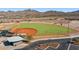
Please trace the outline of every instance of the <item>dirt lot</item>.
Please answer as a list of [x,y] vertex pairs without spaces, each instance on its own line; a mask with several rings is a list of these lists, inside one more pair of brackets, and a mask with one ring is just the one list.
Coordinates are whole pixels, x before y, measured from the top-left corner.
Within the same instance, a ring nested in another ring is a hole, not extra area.
[[[79,35],[79,21],[75,20],[74,21],[70,21],[69,26],[69,28],[71,28],[75,30],[77,31],[69,35]],[[63,24],[63,26],[68,27],[68,24]]]

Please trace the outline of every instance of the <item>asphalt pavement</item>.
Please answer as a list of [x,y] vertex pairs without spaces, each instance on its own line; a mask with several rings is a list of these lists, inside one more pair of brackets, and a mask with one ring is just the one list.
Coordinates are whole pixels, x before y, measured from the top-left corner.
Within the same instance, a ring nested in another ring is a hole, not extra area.
[[[50,47],[47,48],[47,50],[67,50],[70,43],[68,43],[72,40],[70,39],[59,39],[51,40],[53,39],[50,39],[46,40],[42,40],[34,42],[25,47],[21,49],[18,50],[35,50],[36,47],[40,44],[47,44],[53,42],[51,43],[56,42],[60,43],[60,45],[57,49]],[[38,49],[36,50],[40,50],[42,49]]]

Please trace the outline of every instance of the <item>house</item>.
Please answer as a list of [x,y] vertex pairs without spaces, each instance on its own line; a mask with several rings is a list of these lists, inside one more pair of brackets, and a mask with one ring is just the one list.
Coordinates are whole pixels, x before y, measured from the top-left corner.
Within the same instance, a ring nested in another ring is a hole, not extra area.
[[25,39],[19,36],[14,36],[12,37],[7,37],[5,42],[4,43],[5,46],[10,45],[15,46],[20,44],[24,41],[22,40],[26,40]]

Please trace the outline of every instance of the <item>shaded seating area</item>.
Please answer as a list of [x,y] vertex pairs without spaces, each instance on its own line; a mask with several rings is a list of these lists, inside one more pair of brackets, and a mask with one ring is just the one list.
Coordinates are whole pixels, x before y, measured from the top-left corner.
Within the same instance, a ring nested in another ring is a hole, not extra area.
[[10,32],[7,30],[0,30],[0,36],[10,37],[13,36],[14,33]]
[[4,43],[5,46],[15,46],[21,44],[23,41],[25,39],[19,36],[14,36],[12,37],[7,37],[5,42]]

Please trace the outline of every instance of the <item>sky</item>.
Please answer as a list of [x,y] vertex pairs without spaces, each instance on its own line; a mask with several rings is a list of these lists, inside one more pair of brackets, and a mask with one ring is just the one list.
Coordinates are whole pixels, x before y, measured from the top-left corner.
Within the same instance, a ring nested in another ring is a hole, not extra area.
[[0,8],[0,11],[9,11],[7,10],[14,11],[20,11],[30,9],[36,10],[42,12],[49,11],[50,10],[59,11],[66,12],[70,12],[74,11],[79,10],[79,8]]

